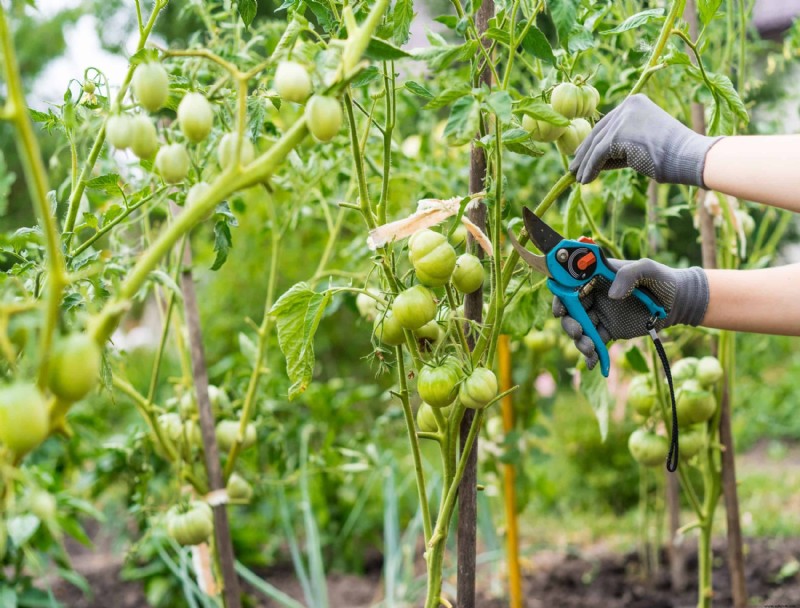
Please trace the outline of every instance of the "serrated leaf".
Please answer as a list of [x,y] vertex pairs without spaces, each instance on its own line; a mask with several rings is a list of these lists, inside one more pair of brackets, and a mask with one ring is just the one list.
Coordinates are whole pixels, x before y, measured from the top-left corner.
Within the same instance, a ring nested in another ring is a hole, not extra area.
[[[537,58],[555,65],[556,60],[549,42],[543,33],[536,26],[531,26],[525,36],[520,42],[523,51]],[[524,22],[519,22],[517,29],[519,34],[525,25]]]
[[258,9],[257,0],[237,0],[237,10],[245,26],[249,28],[255,17]]
[[512,101],[508,91],[494,91],[486,98],[486,104],[496,116],[500,119],[501,123],[506,124],[510,122],[512,118]]
[[460,85],[459,87],[447,89],[426,104],[426,109],[436,109],[447,106],[470,93],[472,89],[467,85]]
[[318,293],[314,291],[304,282],[295,285],[282,295],[269,312],[275,319],[279,345],[287,361],[287,373],[292,383],[287,397],[292,400],[305,391],[312,379],[315,357],[313,340],[323,314],[330,300],[331,296],[329,292]]
[[519,154],[532,157],[538,157],[543,155],[545,151],[537,147],[536,146],[531,139],[526,141],[518,142],[513,141],[511,142],[503,142],[504,147],[510,151]]
[[620,24],[614,28],[599,32],[603,35],[619,34],[641,26],[656,19],[661,20],[665,13],[663,8],[645,9],[644,10],[629,17]]
[[460,45],[451,45],[447,44],[429,47],[424,49],[417,49],[412,52],[412,56],[417,59],[425,61],[433,70],[438,71],[444,69],[454,62],[459,61],[466,61],[472,58],[478,50],[478,42],[474,40],[470,40]]
[[494,40],[506,46],[511,45],[511,40],[508,31],[495,27],[490,27],[485,31],[484,36],[489,39]]
[[612,401],[612,397],[608,389],[606,378],[601,374],[599,369],[585,370],[580,374],[580,390],[591,406],[597,419],[600,432],[603,442],[606,438],[608,433],[609,414]]
[[531,285],[523,285],[509,303],[504,311],[502,323],[502,332],[516,338],[520,338],[529,332],[531,328],[535,326],[540,327],[551,314],[552,301],[549,290],[543,289],[542,284],[535,288]]
[[649,372],[649,367],[640,349],[634,345],[625,352],[625,358],[627,362],[633,370],[639,373],[645,373]]
[[407,81],[404,86],[408,90],[415,95],[428,99],[434,99],[434,94],[430,92],[427,88],[420,84],[414,81]]
[[393,33],[392,39],[398,44],[403,45],[408,41],[410,33],[410,27],[414,17],[413,4],[413,0],[396,0],[392,11]]
[[350,82],[350,86],[356,88],[365,86],[381,78],[381,74],[377,67],[373,66],[369,66],[364,69],[354,78]]
[[87,189],[98,190],[110,195],[122,192],[119,183],[121,179],[120,175],[113,173],[96,177],[84,182]]
[[547,3],[552,19],[557,31],[560,45],[564,46],[569,34],[572,30],[577,21],[577,11],[579,4],[579,0],[548,0]]
[[569,53],[573,54],[587,50],[595,46],[595,40],[590,30],[578,24],[577,24],[570,33],[567,46]]
[[389,61],[405,58],[411,56],[408,52],[384,40],[378,38],[372,37],[364,54],[367,58],[377,61]]
[[459,98],[453,106],[444,131],[444,135],[452,145],[459,145],[467,143],[475,136],[479,129],[480,123],[480,105],[473,96]]
[[699,0],[698,5],[699,14],[701,22],[706,25],[711,21],[722,4],[722,0]]
[[517,104],[517,111],[531,116],[534,118],[559,126],[568,126],[571,121],[557,112],[548,104],[544,103],[541,99],[528,98],[524,98]]
[[214,230],[214,249],[216,256],[211,268],[212,272],[218,270],[226,261],[230,250],[232,246],[232,237],[228,223],[225,219],[221,219],[215,223]]

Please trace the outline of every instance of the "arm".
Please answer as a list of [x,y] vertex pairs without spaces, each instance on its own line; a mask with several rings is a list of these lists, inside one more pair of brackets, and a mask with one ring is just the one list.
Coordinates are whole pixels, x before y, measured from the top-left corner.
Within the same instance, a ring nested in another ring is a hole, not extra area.
[[752,270],[706,270],[709,289],[709,299],[707,311],[700,325],[712,328],[780,335],[800,336],[800,263],[775,268]]
[[707,188],[744,199],[762,203],[800,213],[800,135],[782,136],[740,136],[724,138],[711,147],[706,156],[703,177]]

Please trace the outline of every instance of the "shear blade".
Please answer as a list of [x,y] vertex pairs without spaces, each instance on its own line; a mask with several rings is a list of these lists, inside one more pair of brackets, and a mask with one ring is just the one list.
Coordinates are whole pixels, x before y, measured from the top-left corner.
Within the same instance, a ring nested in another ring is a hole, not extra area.
[[564,238],[536,215],[527,207],[523,207],[523,219],[526,230],[535,246],[546,254],[558,245]]
[[508,231],[508,235],[513,247],[518,253],[523,260],[531,266],[548,277],[552,277],[544,257],[534,254],[523,247],[515,237],[513,232],[510,228]]

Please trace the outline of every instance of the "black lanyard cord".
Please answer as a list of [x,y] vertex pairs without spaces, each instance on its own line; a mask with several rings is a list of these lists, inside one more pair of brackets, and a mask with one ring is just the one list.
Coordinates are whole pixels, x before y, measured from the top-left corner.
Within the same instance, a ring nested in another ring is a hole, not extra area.
[[672,415],[672,427],[670,447],[666,463],[666,467],[669,472],[673,472],[677,469],[679,454],[679,445],[678,438],[679,432],[676,403],[673,382],[669,362],[660,338],[655,329],[655,319],[652,318],[647,321],[646,327],[653,342],[662,364],[667,379],[670,392]]

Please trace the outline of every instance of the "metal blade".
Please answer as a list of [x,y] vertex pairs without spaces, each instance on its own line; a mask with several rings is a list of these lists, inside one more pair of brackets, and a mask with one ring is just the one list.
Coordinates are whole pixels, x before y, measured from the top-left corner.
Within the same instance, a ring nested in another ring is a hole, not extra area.
[[547,267],[545,257],[534,254],[523,247],[515,237],[513,232],[510,228],[508,231],[508,235],[513,247],[517,251],[521,258],[527,262],[532,267],[548,277],[552,276]]
[[523,218],[525,227],[532,241],[542,252],[547,253],[558,245],[564,238],[536,215],[528,207],[523,207]]

